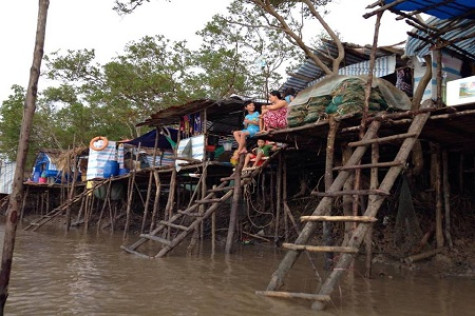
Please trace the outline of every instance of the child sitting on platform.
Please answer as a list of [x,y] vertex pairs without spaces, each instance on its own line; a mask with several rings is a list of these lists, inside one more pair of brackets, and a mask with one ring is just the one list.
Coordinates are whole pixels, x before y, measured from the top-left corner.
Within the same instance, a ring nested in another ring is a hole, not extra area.
[[275,150],[275,144],[271,143],[267,143],[263,140],[258,138],[257,143],[257,147],[252,150],[252,153],[248,153],[245,158],[243,169],[249,168],[248,167],[249,162],[253,161],[252,169],[259,166],[262,165],[266,158],[267,157],[269,157],[270,153],[271,150]]
[[[237,160],[239,154],[247,153],[246,146],[246,139],[248,136],[252,137],[259,132],[259,112],[255,111],[255,104],[249,100],[245,105],[245,108],[248,113],[245,117],[244,122],[244,130],[234,131],[233,133],[234,137],[237,142],[239,146],[237,150],[233,156],[233,158]],[[237,156],[235,155],[237,151]]]

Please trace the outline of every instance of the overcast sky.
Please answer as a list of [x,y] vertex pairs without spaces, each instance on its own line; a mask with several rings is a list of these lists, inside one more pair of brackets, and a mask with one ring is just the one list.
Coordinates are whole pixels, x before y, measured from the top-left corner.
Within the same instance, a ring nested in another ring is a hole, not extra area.
[[[128,42],[137,40],[146,35],[162,34],[172,40],[178,41],[186,39],[190,42],[191,48],[195,48],[198,44],[195,32],[203,27],[215,14],[224,12],[230,0],[174,0],[170,2],[162,0],[153,0],[129,16],[119,17],[112,9],[114,0],[51,0],[48,15],[45,45],[45,54],[60,50],[64,52],[68,49],[95,49],[98,62],[103,63],[110,61],[113,57],[121,53]],[[39,0],[11,0],[2,2],[0,13],[0,41],[2,49],[0,51],[0,102],[7,99],[13,84],[18,84],[26,88],[29,76],[29,70],[32,62],[36,28],[38,5]],[[363,45],[372,43],[375,17],[364,20],[361,16],[368,11],[364,7],[373,2],[372,0],[334,0],[326,19],[330,26],[339,31],[345,41]],[[384,15],[381,28],[380,45],[394,44],[405,39],[408,28],[404,22],[394,20],[395,16],[389,12]],[[43,89],[42,82],[40,77],[39,90]],[[317,29],[315,35],[321,32]]]

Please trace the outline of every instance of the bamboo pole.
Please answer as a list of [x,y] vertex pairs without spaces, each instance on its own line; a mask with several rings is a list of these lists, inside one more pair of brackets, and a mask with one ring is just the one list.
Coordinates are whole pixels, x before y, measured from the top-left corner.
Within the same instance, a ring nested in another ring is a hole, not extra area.
[[160,199],[161,188],[161,184],[159,174],[157,170],[153,170],[154,177],[156,190],[155,191],[154,203],[153,208],[150,226],[149,232],[153,231],[155,227],[156,215],[158,211],[160,203],[159,199]]
[[442,97],[442,51],[443,50],[440,49],[436,50],[437,54],[437,65],[436,84],[437,88],[436,93],[436,104],[437,108],[441,108],[443,104]]
[[24,215],[26,206],[27,200],[29,193],[30,187],[28,186],[26,190],[25,194],[22,200],[20,215],[20,222],[24,221],[23,220]]
[[449,249],[453,249],[453,244],[451,234],[451,221],[450,198],[450,191],[449,174],[448,157],[448,153],[445,148],[442,153],[442,159],[443,181],[444,202],[445,212],[445,225],[444,229],[445,235]]
[[[275,233],[275,237],[278,238],[280,237],[279,229],[280,223],[280,217],[282,210],[282,173],[283,165],[282,154],[279,154],[278,161],[278,168],[276,174],[276,186],[275,184],[276,192],[276,206],[275,204],[276,212],[276,220]],[[273,187],[272,185],[271,188]]]
[[146,222],[148,211],[151,193],[153,177],[153,171],[155,167],[154,166],[150,172],[148,185],[147,190],[146,199],[144,209],[142,222],[140,232],[141,234],[144,233],[144,230]]
[[[74,196],[76,181],[76,176],[77,176],[76,172],[77,160],[76,162],[77,156],[75,150],[76,142],[76,138],[74,134],[73,143],[73,154],[74,168],[74,172],[70,165],[70,161],[68,161],[69,168],[70,174],[71,175],[73,179],[72,180],[71,187],[68,196],[68,200],[71,200]],[[69,207],[66,210],[66,232],[69,231],[71,224],[71,206],[67,206]]]
[[442,215],[442,186],[441,175],[442,171],[441,164],[441,153],[440,146],[437,144],[434,145],[436,159],[435,157],[435,183],[436,205],[436,234],[437,248],[442,248],[444,244],[443,230]]
[[460,153],[459,168],[459,184],[459,193],[462,194],[463,194],[464,190],[464,154],[462,153]]
[[322,215],[324,216],[301,216],[300,218],[302,222],[313,221],[321,221],[342,222],[357,222],[368,223],[372,223],[377,221],[377,218],[373,217],[361,216],[328,216]]
[[126,216],[126,220],[123,235],[123,239],[127,239],[128,233],[130,222],[131,205],[132,203],[134,189],[135,177],[138,170],[137,169],[137,165],[139,160],[139,156],[141,144],[140,142],[137,149],[135,164],[134,162],[133,167],[132,174],[129,178],[127,194],[127,203]]
[[[373,225],[368,223],[368,230],[365,236],[365,250],[366,254],[365,263],[365,277],[371,278],[372,264],[372,259]],[[379,185],[378,172],[378,168],[376,167],[371,169],[370,174],[370,190],[376,190]],[[376,144],[372,144],[372,148],[371,161],[374,164],[378,163],[379,159],[379,143],[374,143]],[[368,196],[368,204],[372,203],[376,197],[373,195]]]
[[301,299],[312,300],[327,301],[327,302],[331,301],[331,297],[328,295],[321,295],[302,293],[295,293],[276,291],[256,291],[256,294],[259,295],[271,297],[290,298],[297,298]]
[[[329,129],[327,139],[326,151],[325,168],[324,180],[325,184],[325,191],[327,192],[330,188],[334,180],[333,173],[335,145],[336,134],[340,123],[335,120],[334,116],[329,116]],[[333,238],[332,234],[333,226],[330,222],[323,222],[323,241],[325,246],[333,246]],[[330,270],[333,263],[333,259],[334,253],[328,252],[324,254],[325,259],[324,264],[324,270]],[[333,216],[333,205],[331,204],[328,209],[328,215]]]
[[[353,198],[349,195],[344,195],[342,198],[342,204],[343,214],[347,217],[353,217],[352,206]],[[352,154],[351,148],[343,144],[342,153],[342,164],[343,166],[347,165],[347,161],[349,160]],[[354,228],[354,224],[348,221],[344,225],[344,238],[343,243],[345,244],[348,240]],[[344,184],[342,189],[345,191],[349,191],[354,186],[353,183],[354,178],[352,173]],[[346,170],[342,168],[341,170]]]
[[287,194],[288,196],[287,189],[287,169],[286,158],[284,154],[282,154],[283,163],[282,170],[282,186],[283,184],[282,193],[282,197],[283,195],[282,201],[283,199],[282,204],[284,208],[284,212],[283,216],[284,218],[285,238],[285,242],[288,242],[289,237],[289,233],[288,216],[285,211],[285,204],[287,204]]
[[107,204],[107,200],[110,198],[110,194],[111,190],[112,181],[109,181],[109,183],[107,187],[106,192],[104,199],[104,200],[100,213],[97,223],[97,232],[99,232],[100,228],[100,223],[102,219],[103,215],[105,209]]
[[239,161],[235,168],[234,177],[234,187],[233,192],[232,205],[230,214],[230,218],[226,243],[225,250],[225,254],[227,255],[231,254],[235,231],[236,227],[239,204],[242,197],[241,176],[243,166],[244,162],[244,156],[242,153],[239,158]]
[[[211,243],[212,253],[212,257],[214,257],[216,249],[216,212],[214,212],[212,213],[211,224],[211,230],[212,238]],[[213,185],[213,189],[215,189],[217,185]]]
[[425,252],[410,256],[405,258],[404,261],[406,263],[412,263],[416,261],[422,260],[437,254],[444,250],[446,248],[438,248],[436,249],[430,250]]

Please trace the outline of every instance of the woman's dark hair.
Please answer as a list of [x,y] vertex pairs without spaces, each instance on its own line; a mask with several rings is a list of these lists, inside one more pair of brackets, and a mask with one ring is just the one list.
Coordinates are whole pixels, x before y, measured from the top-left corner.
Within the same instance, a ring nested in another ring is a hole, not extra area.
[[269,94],[277,97],[279,98],[277,99],[282,99],[282,96],[280,92],[276,90],[271,91]]
[[288,87],[284,89],[283,92],[284,97],[288,96],[290,95],[295,96],[296,92],[294,88],[290,87]]

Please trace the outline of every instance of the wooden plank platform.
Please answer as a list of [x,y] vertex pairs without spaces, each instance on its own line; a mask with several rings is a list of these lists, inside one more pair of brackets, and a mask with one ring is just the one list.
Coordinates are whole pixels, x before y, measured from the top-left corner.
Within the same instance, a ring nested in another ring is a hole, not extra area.
[[280,291],[256,291],[255,293],[258,295],[266,296],[270,297],[287,298],[297,298],[309,300],[324,301],[326,302],[331,301],[331,297],[328,295],[309,294],[307,293],[296,293]]
[[283,243],[282,246],[283,248],[291,250],[298,250],[300,251],[305,250],[311,252],[328,252],[349,253],[357,253],[359,249],[351,247],[329,246],[321,246],[307,245],[303,245],[288,243]]
[[301,222],[316,221],[321,221],[340,222],[340,221],[347,222],[376,222],[378,218],[367,216],[301,216],[300,218]]

